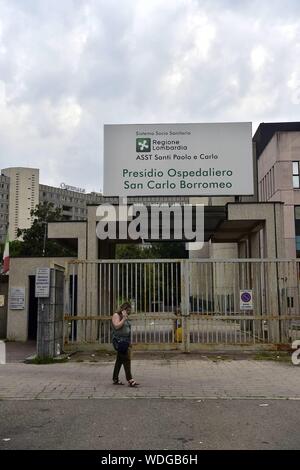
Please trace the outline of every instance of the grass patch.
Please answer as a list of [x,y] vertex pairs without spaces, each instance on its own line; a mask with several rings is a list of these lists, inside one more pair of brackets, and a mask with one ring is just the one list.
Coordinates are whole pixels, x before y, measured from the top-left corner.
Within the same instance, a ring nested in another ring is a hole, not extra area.
[[98,363],[104,361],[112,361],[115,357],[115,352],[108,351],[104,350],[98,350],[96,351],[77,351],[73,353],[70,359],[73,362],[77,362],[77,363],[81,362]]
[[275,351],[269,352],[263,351],[265,352],[259,352],[254,355],[253,359],[256,360],[270,361],[283,362],[291,362],[291,353],[289,352]]
[[26,363],[34,364],[38,365],[51,364],[64,363],[68,362],[68,357],[60,358],[48,358],[34,357],[34,358],[27,360]]

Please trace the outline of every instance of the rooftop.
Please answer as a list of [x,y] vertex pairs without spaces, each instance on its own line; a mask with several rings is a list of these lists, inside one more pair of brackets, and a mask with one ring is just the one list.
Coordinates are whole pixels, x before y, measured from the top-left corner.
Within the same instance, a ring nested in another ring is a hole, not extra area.
[[256,149],[257,159],[258,159],[276,132],[293,132],[300,131],[300,122],[279,122],[277,123],[261,123],[256,131],[255,136],[254,134],[253,140],[256,144]]

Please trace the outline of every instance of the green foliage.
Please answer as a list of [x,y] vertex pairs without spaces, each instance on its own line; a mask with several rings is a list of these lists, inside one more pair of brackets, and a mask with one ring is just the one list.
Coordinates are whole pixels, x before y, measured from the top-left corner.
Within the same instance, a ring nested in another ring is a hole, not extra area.
[[16,257],[21,256],[21,255],[23,248],[23,242],[19,240],[15,240],[9,243],[9,247],[10,257]]
[[168,259],[168,258],[172,259],[181,258],[186,258],[187,256],[187,252],[185,249],[185,243],[183,242],[162,242],[158,243],[153,243],[151,249],[152,254],[151,258],[155,258],[159,259],[163,258]]
[[44,202],[37,205],[35,209],[30,212],[34,219],[32,226],[28,229],[18,229],[17,234],[18,237],[22,237],[23,241],[16,240],[10,243],[10,257],[23,256],[72,256],[77,255],[73,251],[60,245],[60,244],[55,241],[47,239],[47,223],[50,222],[63,220],[62,210],[58,208],[55,208],[53,203]]
[[116,248],[116,259],[140,259],[147,258],[151,257],[151,253],[149,253],[149,248],[146,248],[144,251],[141,247],[141,245],[133,244],[123,244],[121,245],[117,245]]
[[187,258],[187,253],[185,249],[185,243],[181,242],[160,242],[158,243],[153,243],[148,246],[139,245],[135,244],[127,244],[117,245],[116,250],[116,259],[159,259],[166,258],[164,259]]

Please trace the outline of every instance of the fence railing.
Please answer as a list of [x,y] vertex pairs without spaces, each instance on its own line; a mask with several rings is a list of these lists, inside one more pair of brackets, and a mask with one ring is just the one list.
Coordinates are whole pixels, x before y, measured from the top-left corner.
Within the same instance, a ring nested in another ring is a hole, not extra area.
[[[70,344],[95,343],[106,346],[111,344],[111,315],[123,301],[130,300],[132,307],[132,341],[140,346],[177,347],[186,350],[205,344],[248,345],[288,343],[300,337],[300,262],[296,260],[256,260],[251,259],[215,260],[185,259],[187,260],[130,260],[90,261],[80,260],[69,263],[66,278],[65,301],[65,341]],[[245,310],[240,297],[243,289],[251,292],[252,303],[249,310]]]

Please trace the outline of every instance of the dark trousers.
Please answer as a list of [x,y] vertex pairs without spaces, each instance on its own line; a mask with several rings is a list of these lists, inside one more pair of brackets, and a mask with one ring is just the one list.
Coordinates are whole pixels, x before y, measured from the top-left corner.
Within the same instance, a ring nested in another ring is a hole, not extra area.
[[130,347],[129,347],[126,353],[123,353],[117,352],[117,355],[115,364],[113,372],[113,380],[114,382],[118,381],[119,377],[119,373],[122,366],[123,365],[124,367],[126,379],[128,381],[132,379],[131,370],[131,354]]

